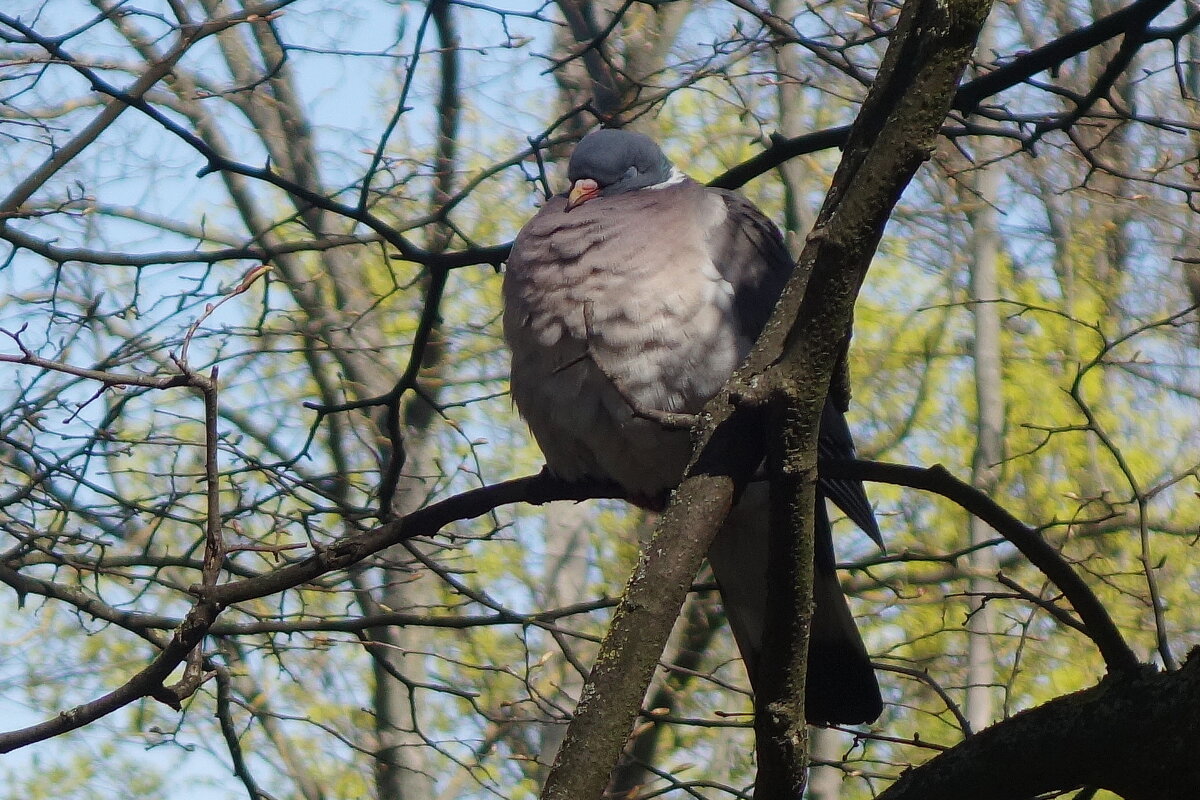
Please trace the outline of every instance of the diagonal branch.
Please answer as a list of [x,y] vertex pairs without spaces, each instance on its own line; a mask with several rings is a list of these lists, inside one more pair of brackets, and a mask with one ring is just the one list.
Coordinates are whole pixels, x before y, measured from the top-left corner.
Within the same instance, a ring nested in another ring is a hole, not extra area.
[[845,153],[799,261],[796,277],[788,285],[763,338],[755,347],[745,374],[766,374],[771,395],[770,464],[772,532],[764,654],[772,654],[758,666],[760,688],[755,697],[758,762],[757,797],[798,797],[806,781],[807,760],[804,706],[809,622],[811,618],[814,508],[819,423],[831,382],[849,336],[855,301],[886,225],[901,194],[931,152],[990,6],[990,2],[929,3],[912,0],[906,3],[879,72],[847,139]]
[[209,627],[216,618],[219,609],[214,603],[200,602],[193,607],[169,642],[152,662],[118,688],[97,699],[63,712],[48,720],[26,728],[0,733],[0,753],[6,753],[23,746],[48,739],[82,727],[147,696],[156,696],[164,690],[164,682],[177,666],[185,661],[207,634]]
[[1053,583],[1071,603],[1086,629],[1087,634],[1097,646],[1110,672],[1129,672],[1137,670],[1140,663],[1101,602],[1070,565],[1045,541],[1037,530],[1027,526],[981,491],[956,478],[939,465],[927,468],[903,465],[861,461],[822,463],[822,474],[832,478],[849,477],[930,491],[951,500],[998,531]]
[[[859,115],[821,215],[818,230],[809,238],[798,269],[748,363],[731,382],[743,398],[755,396],[754,381],[785,357],[810,377],[803,395],[808,429],[797,444],[808,446],[798,479],[800,514],[811,505],[812,483],[815,479],[817,419],[849,324],[853,302],[893,206],[918,166],[928,157],[989,6],[987,2],[938,3],[909,0],[877,80]],[[706,405],[693,458],[685,477],[631,577],[542,794],[544,800],[589,800],[600,797],[634,722],[651,674],[705,551],[734,498],[761,460],[754,408],[735,408],[728,388]],[[757,786],[759,797],[791,797],[803,779],[803,749],[796,749],[796,735],[804,729],[790,714],[780,717],[781,726],[765,733],[771,744],[764,757],[771,761]],[[795,683],[785,680],[775,701],[793,702]],[[811,270],[814,278],[807,294],[804,286]],[[804,523],[811,537],[811,513]]]

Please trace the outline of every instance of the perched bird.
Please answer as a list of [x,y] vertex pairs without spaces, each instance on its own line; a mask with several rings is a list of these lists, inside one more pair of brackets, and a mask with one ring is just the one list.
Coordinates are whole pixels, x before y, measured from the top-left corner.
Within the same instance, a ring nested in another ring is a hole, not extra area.
[[[777,227],[748,201],[735,193],[703,186],[676,169],[652,139],[634,132],[605,128],[589,134],[577,146],[568,164],[569,191],[550,199],[516,236],[504,280],[504,332],[512,352],[512,395],[554,474],[566,480],[596,479],[616,482],[636,501],[649,505],[679,483],[691,452],[688,432],[668,429],[637,411],[696,412],[721,388],[748,353],[767,320],[793,266]],[[823,500],[817,499],[814,620],[811,633],[806,713],[810,723],[860,723],[874,720],[883,708],[874,672],[837,578],[830,527]],[[727,614],[753,686],[760,657],[766,610],[767,520],[765,486],[748,488],[707,553]],[[820,480],[820,493],[832,499],[867,533],[879,542],[879,531],[860,482]],[[823,456],[853,458],[853,443],[841,411],[826,404],[818,442]]]

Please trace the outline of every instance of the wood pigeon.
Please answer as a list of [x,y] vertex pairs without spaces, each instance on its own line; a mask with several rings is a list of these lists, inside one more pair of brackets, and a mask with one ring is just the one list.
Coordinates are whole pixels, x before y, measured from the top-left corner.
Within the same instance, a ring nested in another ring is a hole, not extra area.
[[[766,322],[793,266],[777,227],[750,202],[733,192],[705,187],[676,169],[652,139],[631,131],[604,128],[585,137],[574,150],[568,166],[569,192],[551,198],[516,236],[504,280],[504,332],[512,352],[512,395],[554,474],[566,480],[598,479],[618,483],[637,502],[650,507],[681,480],[692,446],[687,431],[670,430],[634,412],[647,409],[697,413],[743,361]],[[875,674],[836,576],[831,533],[825,503],[817,498],[814,608],[805,712],[811,723],[864,723],[876,719],[883,708]],[[765,622],[768,533],[765,484],[749,486],[707,553],[736,639],[753,686]],[[819,493],[834,500],[867,534],[882,541],[861,482],[820,480]],[[827,403],[822,418],[819,444],[822,457],[853,458],[855,449],[842,412]]]

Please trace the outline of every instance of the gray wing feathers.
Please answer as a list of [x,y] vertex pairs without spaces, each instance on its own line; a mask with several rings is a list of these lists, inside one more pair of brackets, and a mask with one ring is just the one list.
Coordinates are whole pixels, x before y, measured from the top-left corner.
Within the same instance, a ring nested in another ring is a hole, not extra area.
[[[820,477],[818,484],[820,492],[830,499],[865,533],[882,548],[884,541],[861,481],[845,479],[832,479]],[[848,460],[856,457],[855,447],[844,415],[828,399],[823,409],[818,444],[818,459]]]
[[786,248],[781,234],[775,224],[742,196],[723,190],[710,190],[722,199],[726,210],[725,220],[710,233],[713,260],[722,276],[733,288],[735,316],[741,333],[752,343],[761,333],[795,265]]
[[[794,266],[778,228],[744,197],[726,190],[713,190],[725,203],[727,217],[713,233],[714,260],[722,277],[733,286],[735,315],[743,335],[752,343],[761,333]],[[882,537],[861,481],[820,479],[820,490],[882,548]],[[823,410],[819,440],[819,454],[822,458],[842,460],[855,458],[854,445],[844,415],[828,400]]]

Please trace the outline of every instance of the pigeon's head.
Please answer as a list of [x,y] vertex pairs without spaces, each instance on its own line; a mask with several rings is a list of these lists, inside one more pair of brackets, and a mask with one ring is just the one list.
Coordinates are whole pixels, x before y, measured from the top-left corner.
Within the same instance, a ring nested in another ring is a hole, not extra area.
[[672,165],[657,144],[647,136],[636,132],[616,129],[600,129],[582,139],[573,152],[568,167],[568,177],[571,182],[566,210],[570,210],[598,196],[610,196],[655,185],[668,180],[672,173]]

